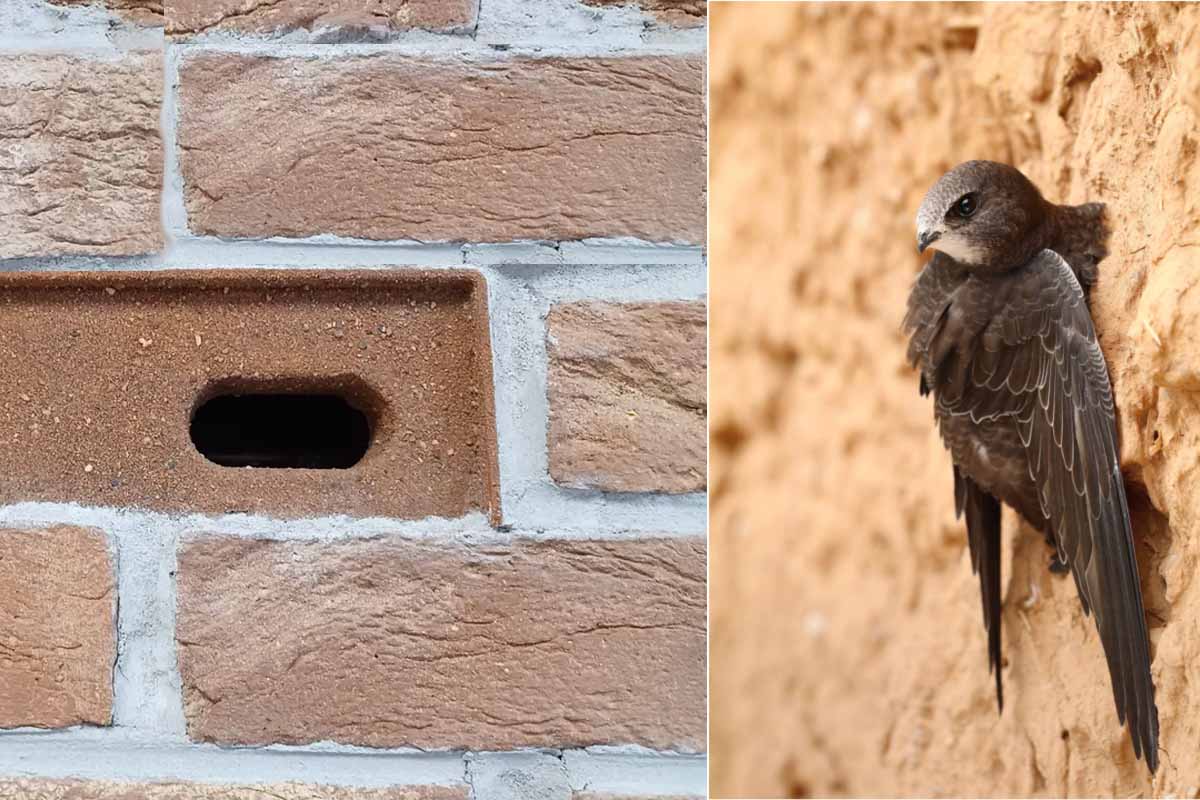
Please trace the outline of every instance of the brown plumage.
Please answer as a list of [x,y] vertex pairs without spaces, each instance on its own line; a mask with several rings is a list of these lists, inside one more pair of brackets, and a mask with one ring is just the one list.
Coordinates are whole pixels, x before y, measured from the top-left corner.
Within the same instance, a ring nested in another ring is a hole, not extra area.
[[966,517],[972,566],[980,576],[990,666],[995,672],[998,703],[1003,710],[1001,670],[1000,501],[1008,504],[1044,535],[1056,550],[1055,565],[1071,569],[1085,612],[1094,615],[1110,671],[1118,718],[1128,725],[1135,754],[1145,758],[1152,773],[1157,768],[1158,726],[1143,605],[1123,480],[1120,473],[1112,391],[1086,300],[1108,237],[1101,203],[1062,207],[1048,202],[1016,168],[993,162],[971,160],[946,173],[927,194],[917,215],[918,249],[937,248],[912,289],[904,325],[911,337],[907,357],[920,371],[920,392],[933,395],[936,421],[953,461],[956,511]]

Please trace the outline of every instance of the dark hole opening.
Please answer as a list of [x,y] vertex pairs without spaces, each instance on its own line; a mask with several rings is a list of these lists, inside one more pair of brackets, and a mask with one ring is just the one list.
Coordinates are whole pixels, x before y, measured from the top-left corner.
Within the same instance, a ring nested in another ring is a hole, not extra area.
[[190,428],[191,439],[199,452],[212,462],[230,467],[345,469],[357,463],[367,451],[372,435],[367,415],[340,396],[325,394],[247,394],[215,396],[198,407],[192,417]]

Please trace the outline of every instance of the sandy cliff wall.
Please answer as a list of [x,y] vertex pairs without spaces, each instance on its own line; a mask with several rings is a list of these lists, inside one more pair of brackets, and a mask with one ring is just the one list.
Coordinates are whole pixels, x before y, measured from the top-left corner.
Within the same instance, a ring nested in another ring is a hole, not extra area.
[[[1197,112],[1200,102],[1200,7],[1157,5],[732,7],[722,4],[712,13],[712,355],[713,787],[717,795],[1198,795],[1200,788],[1200,558],[1200,212]],[[923,259],[915,253],[913,219],[923,192],[944,169],[973,156],[1015,163],[1055,202],[1106,201],[1115,230],[1092,306],[1112,375],[1152,642],[1162,730],[1162,764],[1152,782],[1118,726],[1099,640],[1070,583],[1047,573],[1047,546],[1006,512],[1003,571],[1006,708],[999,718],[987,670],[977,582],[970,572],[964,528],[953,516],[950,465],[904,357],[899,327],[907,291]]]

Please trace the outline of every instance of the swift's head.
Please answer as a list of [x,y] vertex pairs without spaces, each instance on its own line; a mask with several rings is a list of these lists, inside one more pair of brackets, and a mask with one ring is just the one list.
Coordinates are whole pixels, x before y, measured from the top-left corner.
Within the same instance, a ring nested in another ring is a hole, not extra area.
[[976,160],[962,163],[943,175],[926,194],[919,209],[916,220],[918,252],[932,246],[966,267],[1005,268],[1031,250],[1036,251],[1035,235],[1046,216],[1046,203],[1035,186],[1018,169],[1002,163]]

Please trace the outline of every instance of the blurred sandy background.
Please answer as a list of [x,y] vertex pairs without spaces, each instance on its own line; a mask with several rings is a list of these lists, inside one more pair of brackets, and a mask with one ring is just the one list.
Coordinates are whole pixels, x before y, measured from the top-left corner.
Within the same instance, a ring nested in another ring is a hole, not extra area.
[[[1200,101],[1200,7],[1176,5],[852,5],[808,6],[711,3],[711,280],[712,510],[711,778],[714,796],[930,795],[941,796],[1200,796],[1200,582],[1193,581],[1200,549],[1200,164],[1196,160]],[[1005,516],[1004,613],[1006,708],[999,718],[987,665],[977,580],[970,572],[964,528],[953,517],[950,462],[934,432],[930,402],[917,394],[917,376],[904,365],[900,324],[908,289],[923,259],[915,251],[914,215],[923,193],[944,170],[972,156],[1017,164],[1054,202],[1106,201],[1115,230],[1092,305],[1116,389],[1123,449],[1152,636],[1164,752],[1153,783],[1116,720],[1104,658],[1091,620],[1083,617],[1073,584],[1047,573],[1049,551],[1038,536]]]

